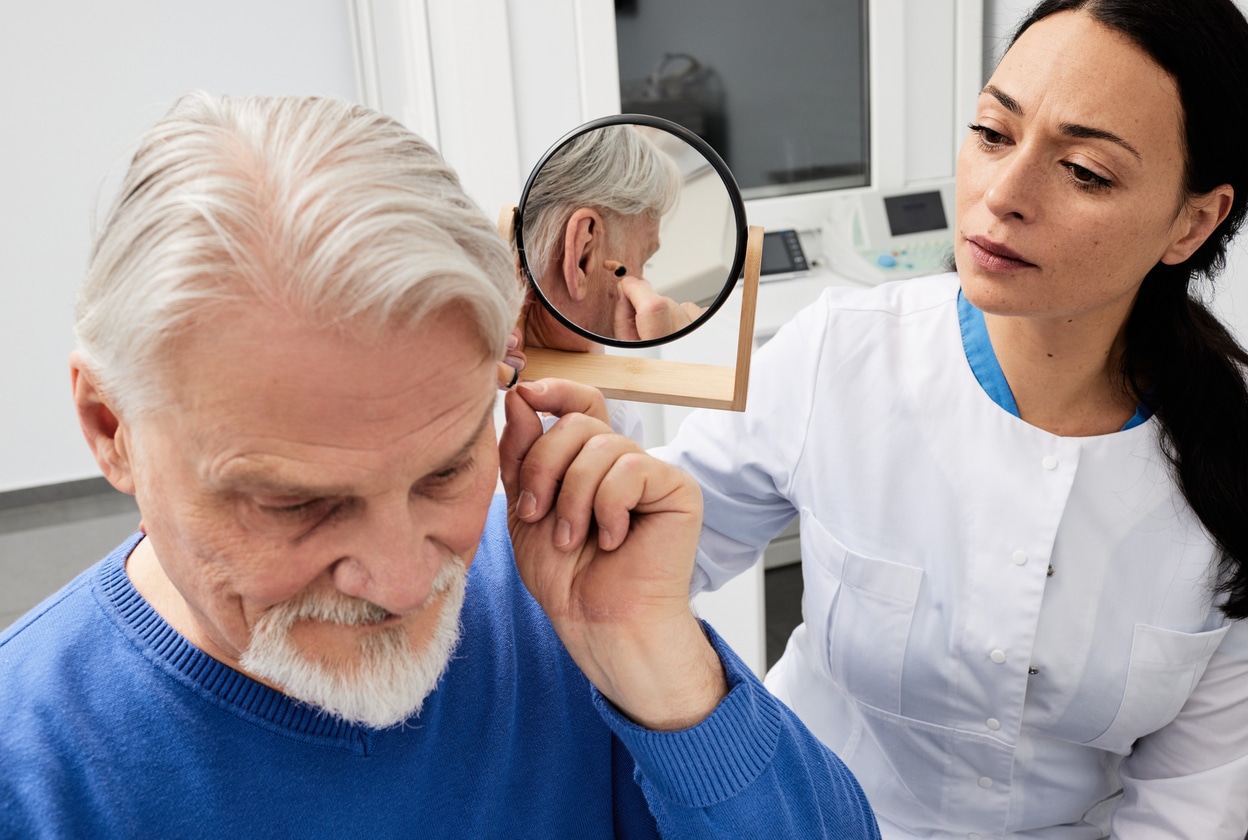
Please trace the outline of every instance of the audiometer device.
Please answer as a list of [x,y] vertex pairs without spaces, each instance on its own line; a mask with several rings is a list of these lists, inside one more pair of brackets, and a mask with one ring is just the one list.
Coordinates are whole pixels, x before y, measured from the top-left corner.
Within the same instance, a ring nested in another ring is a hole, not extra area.
[[834,214],[824,226],[823,245],[830,270],[849,278],[871,284],[947,271],[952,256],[953,236],[954,187],[952,181],[940,185],[893,193],[865,193],[849,198],[839,213]]

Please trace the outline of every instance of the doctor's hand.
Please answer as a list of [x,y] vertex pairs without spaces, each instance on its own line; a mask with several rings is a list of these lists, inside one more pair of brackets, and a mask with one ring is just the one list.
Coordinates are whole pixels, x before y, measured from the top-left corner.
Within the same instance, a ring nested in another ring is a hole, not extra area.
[[672,299],[658,294],[644,278],[628,275],[619,282],[620,297],[617,301],[614,314],[614,338],[622,340],[647,340],[665,337],[687,326],[703,314],[705,309],[692,302],[679,303]]
[[[701,524],[701,493],[695,481],[685,473],[646,454],[633,440],[612,433],[608,424],[583,412],[593,408],[595,389],[549,378],[535,383],[523,382],[505,396],[507,423],[500,441],[501,475],[508,498],[509,525],[519,574],[582,671],[620,711],[647,729],[676,730],[695,725],[711,713],[728,691],[723,667],[690,608],[688,591]],[[544,435],[539,410],[561,417]]]

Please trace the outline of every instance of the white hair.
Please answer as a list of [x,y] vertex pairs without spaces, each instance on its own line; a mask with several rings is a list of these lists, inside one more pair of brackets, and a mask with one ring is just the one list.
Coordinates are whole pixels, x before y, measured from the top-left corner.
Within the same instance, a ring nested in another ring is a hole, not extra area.
[[514,262],[495,226],[465,194],[455,173],[431,146],[392,119],[358,105],[317,97],[216,98],[196,91],[185,96],[142,138],[118,195],[97,237],[77,306],[77,336],[83,357],[118,410],[140,412],[158,406],[162,381],[159,362],[170,341],[223,305],[265,305],[315,326],[417,326],[421,320],[451,304],[461,304],[491,357],[502,359],[523,293],[514,276]]
[[676,162],[631,125],[620,124],[591,129],[565,143],[545,161],[529,186],[524,199],[522,230],[526,260],[539,281],[552,260],[562,253],[562,238],[568,220],[577,209],[587,207],[623,216],[646,215],[656,221],[675,205],[683,184]]

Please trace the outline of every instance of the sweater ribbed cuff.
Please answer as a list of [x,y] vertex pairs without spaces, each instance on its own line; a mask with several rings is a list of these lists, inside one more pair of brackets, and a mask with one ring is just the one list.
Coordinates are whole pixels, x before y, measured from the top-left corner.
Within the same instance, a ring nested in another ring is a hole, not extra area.
[[666,799],[688,807],[707,807],[734,797],[755,781],[771,762],[776,750],[782,723],[779,703],[728,646],[709,626],[703,623],[708,638],[725,667],[730,692],[704,721],[691,728],[672,732],[648,730],[628,720],[595,688],[593,699],[603,719],[627,747],[647,781]]

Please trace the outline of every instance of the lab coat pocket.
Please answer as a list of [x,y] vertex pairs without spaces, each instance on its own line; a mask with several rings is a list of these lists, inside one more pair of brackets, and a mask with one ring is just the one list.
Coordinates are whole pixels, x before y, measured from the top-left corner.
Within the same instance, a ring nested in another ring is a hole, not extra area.
[[804,582],[803,613],[813,642],[822,646],[822,660],[831,679],[859,702],[893,713],[900,713],[902,670],[915,606],[923,573],[921,569],[886,560],[867,557],[849,550],[827,531],[806,508],[802,510],[802,550]]
[[1121,703],[1113,721],[1103,733],[1086,744],[1120,754],[1126,754],[1136,739],[1162,728],[1176,717],[1203,674],[1212,655],[1231,625],[1209,631],[1189,633],[1143,624],[1135,624],[1130,660]]

